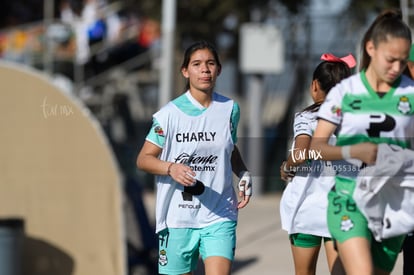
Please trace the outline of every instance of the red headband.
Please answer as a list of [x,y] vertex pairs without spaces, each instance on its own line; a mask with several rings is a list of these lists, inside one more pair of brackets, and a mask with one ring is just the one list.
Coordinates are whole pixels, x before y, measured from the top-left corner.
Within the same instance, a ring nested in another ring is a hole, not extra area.
[[337,57],[332,54],[328,53],[324,53],[321,57],[321,60],[333,62],[343,62],[347,64],[349,68],[352,68],[356,66],[356,61],[352,54],[350,54],[344,57],[338,58],[340,57]]

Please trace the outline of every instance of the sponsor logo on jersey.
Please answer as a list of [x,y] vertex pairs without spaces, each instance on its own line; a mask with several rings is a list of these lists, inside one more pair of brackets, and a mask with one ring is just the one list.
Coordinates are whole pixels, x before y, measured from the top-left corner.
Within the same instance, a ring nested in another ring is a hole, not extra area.
[[176,136],[176,140],[178,143],[193,142],[206,142],[215,141],[216,132],[188,132],[186,133],[177,133]]
[[187,165],[191,167],[193,171],[199,172],[204,171],[215,171],[216,165],[216,161],[219,157],[215,155],[202,156],[195,154],[181,153],[178,157],[173,160],[177,163],[182,163]]
[[363,100],[357,99],[353,100],[349,105],[353,110],[359,110],[361,109],[361,105],[362,101]]
[[178,204],[178,208],[189,209],[200,209],[201,207],[201,205],[184,204],[183,204]]

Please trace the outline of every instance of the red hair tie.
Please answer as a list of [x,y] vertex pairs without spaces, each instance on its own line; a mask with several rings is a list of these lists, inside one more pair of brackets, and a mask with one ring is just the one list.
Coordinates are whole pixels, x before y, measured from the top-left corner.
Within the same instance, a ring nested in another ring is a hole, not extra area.
[[328,53],[324,53],[321,57],[321,60],[333,62],[343,62],[347,64],[349,68],[352,68],[356,66],[356,61],[352,54],[350,54],[344,57],[338,58],[340,57],[337,57],[332,54]]

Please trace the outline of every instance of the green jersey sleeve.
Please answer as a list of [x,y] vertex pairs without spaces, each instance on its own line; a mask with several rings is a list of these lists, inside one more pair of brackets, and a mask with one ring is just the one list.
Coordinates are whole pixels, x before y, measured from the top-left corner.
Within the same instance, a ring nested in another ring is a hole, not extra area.
[[240,118],[240,108],[238,104],[239,103],[234,102],[233,107],[230,124],[231,128],[231,132],[233,143],[236,144],[237,142],[237,130]]
[[148,134],[147,135],[146,140],[160,147],[161,149],[164,145],[165,139],[164,132],[158,121],[154,118],[153,117],[153,122],[150,130]]

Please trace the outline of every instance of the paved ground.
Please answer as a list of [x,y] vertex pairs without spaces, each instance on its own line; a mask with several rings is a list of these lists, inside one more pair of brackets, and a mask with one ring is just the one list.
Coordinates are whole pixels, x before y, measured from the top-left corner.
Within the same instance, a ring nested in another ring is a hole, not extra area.
[[[239,214],[238,235],[236,254],[236,258],[233,268],[233,274],[238,275],[287,275],[294,274],[293,264],[290,249],[290,245],[285,231],[281,230],[279,214],[279,207],[280,193],[273,193],[275,194],[264,195],[260,197],[254,197],[247,208],[241,210]],[[318,264],[317,274],[329,274],[323,251],[321,251]],[[148,194],[145,199],[149,211],[153,218],[153,205],[154,199],[153,194]],[[402,274],[402,255],[400,254],[399,260],[392,274]],[[196,275],[203,274],[201,267]]]

